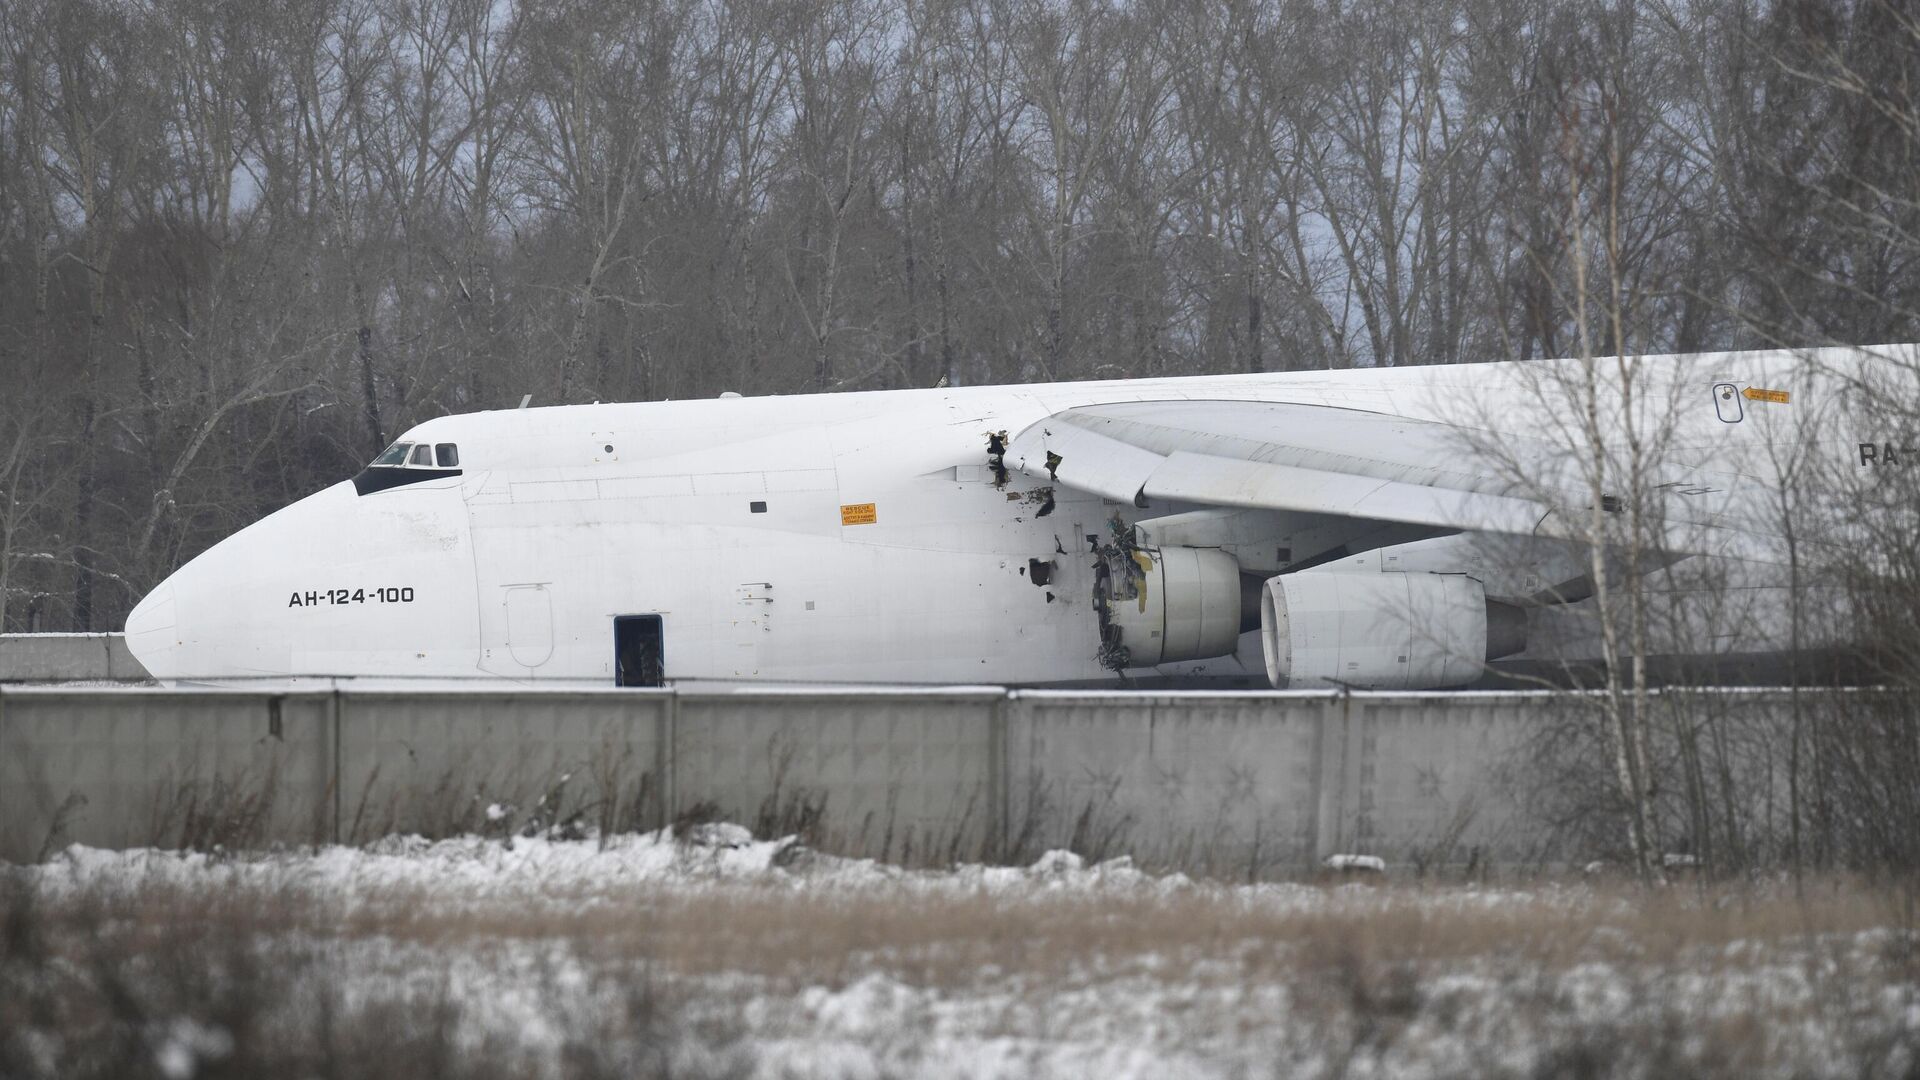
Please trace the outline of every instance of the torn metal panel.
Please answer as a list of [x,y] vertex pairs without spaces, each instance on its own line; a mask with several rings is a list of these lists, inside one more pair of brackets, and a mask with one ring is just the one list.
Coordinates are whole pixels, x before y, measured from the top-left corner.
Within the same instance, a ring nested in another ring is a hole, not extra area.
[[1004,459],[1007,448],[1007,431],[996,431],[987,433],[987,466],[993,477],[993,483],[996,488],[1003,488],[1008,481],[1009,472]]
[[1053,486],[1045,486],[1025,493],[1021,496],[1024,502],[1037,507],[1036,517],[1048,517],[1057,507]]
[[1008,444],[1004,457],[1007,466],[1039,478],[1055,481],[1125,504],[1135,505],[1145,480],[1164,460],[1161,455],[1079,425],[1078,421],[1063,414],[1028,428]]
[[1145,604],[1146,572],[1151,565],[1149,557],[1139,549],[1135,528],[1116,513],[1107,521],[1110,539],[1104,544],[1092,533],[1087,537],[1092,547],[1094,576],[1093,599],[1100,629],[1100,642],[1097,659],[1101,666],[1119,674],[1132,666],[1132,655],[1121,628],[1113,617],[1117,605],[1133,601],[1144,611]]

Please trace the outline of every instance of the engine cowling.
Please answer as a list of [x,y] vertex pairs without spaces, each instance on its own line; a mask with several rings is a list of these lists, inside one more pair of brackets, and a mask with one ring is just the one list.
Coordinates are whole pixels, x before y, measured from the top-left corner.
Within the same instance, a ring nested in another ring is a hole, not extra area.
[[1524,615],[1508,605],[1487,602],[1481,582],[1461,574],[1314,572],[1278,576],[1267,580],[1261,592],[1261,639],[1269,678],[1275,687],[1318,687],[1340,685],[1368,689],[1438,689],[1465,686],[1481,676],[1485,661],[1524,648]]
[[1103,611],[1103,632],[1118,633],[1118,643],[1126,648],[1126,666],[1139,667],[1227,655],[1235,651],[1241,623],[1240,566],[1232,556],[1216,549],[1171,546],[1157,549],[1141,548],[1129,553],[1137,572],[1128,571],[1124,580],[1109,580],[1098,597]]

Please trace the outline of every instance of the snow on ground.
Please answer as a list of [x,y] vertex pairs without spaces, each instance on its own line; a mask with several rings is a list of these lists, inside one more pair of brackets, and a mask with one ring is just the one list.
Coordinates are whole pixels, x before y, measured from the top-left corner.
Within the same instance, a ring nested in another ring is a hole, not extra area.
[[[961,865],[938,871],[910,870],[868,859],[844,859],[811,851],[793,837],[759,841],[738,824],[699,824],[676,841],[671,829],[585,840],[464,837],[434,841],[415,836],[388,837],[363,848],[328,846],[309,851],[235,855],[150,849],[106,850],[74,845],[27,873],[41,890],[53,897],[91,891],[128,893],[163,885],[186,888],[238,885],[297,892],[317,898],[372,902],[385,895],[425,893],[446,910],[514,904],[575,910],[582,901],[600,902],[627,886],[652,886],[680,892],[747,886],[819,893],[890,891],[955,895],[1016,893],[1022,898],[1201,893],[1271,910],[1352,909],[1382,895],[1366,884],[1333,888],[1281,882],[1231,886],[1195,882],[1181,873],[1147,874],[1125,856],[1092,864],[1068,850],[1047,851],[1028,866]],[[1474,907],[1592,900],[1583,891],[1470,888],[1435,892],[1430,903]]]
[[[329,1015],[444,1027],[459,1074],[811,1077],[1664,1075],[1901,1075],[1920,1062],[1920,1002],[1913,931],[1859,916],[1857,897],[1825,914],[1774,917],[1775,895],[1722,911],[1717,899],[1656,898],[1632,890],[1209,883],[1051,851],[1027,866],[918,871],[813,853],[792,840],[758,840],[736,825],[592,840],[392,838],[370,846],[242,856],[71,848],[44,865],[9,871],[46,911],[107,911],[75,935],[119,942],[129,923],[189,929],[234,912],[195,903],[241,898],[236,940],[271,971],[294,971],[238,1023],[230,1000],[154,990],[137,1045],[161,1075],[185,1078],[220,1064],[285,1069],[321,999]],[[62,1074],[92,1040],[31,1025],[0,1037],[0,1072]],[[167,970],[161,942],[114,962],[136,988]],[[41,981],[0,979],[0,1020],[22,994],[49,993]],[[214,948],[205,963],[222,971],[248,966]],[[74,966],[63,991],[83,993],[89,976]]]

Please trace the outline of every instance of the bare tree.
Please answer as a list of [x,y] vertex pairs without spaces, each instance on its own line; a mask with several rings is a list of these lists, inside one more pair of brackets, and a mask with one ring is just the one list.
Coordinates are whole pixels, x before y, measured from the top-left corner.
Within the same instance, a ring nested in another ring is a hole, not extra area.
[[528,30],[533,102],[520,168],[528,203],[564,222],[571,273],[565,275],[563,328],[559,333],[559,398],[571,401],[590,380],[580,371],[589,330],[599,309],[608,303],[637,304],[643,299],[609,288],[619,270],[644,256],[651,238],[642,236],[642,205],[658,192],[650,169],[648,129],[660,119],[652,107],[672,77],[666,66],[680,30],[679,13],[671,8],[635,9],[623,4],[563,4]]
[[874,5],[814,3],[803,7],[789,28],[784,62],[787,105],[793,120],[784,178],[801,210],[780,253],[783,275],[807,342],[812,365],[810,388],[820,392],[841,387],[845,374],[835,368],[840,339],[852,329],[844,293],[851,236],[862,195],[872,196],[882,152],[872,135],[882,87],[883,40],[891,33],[882,9]]

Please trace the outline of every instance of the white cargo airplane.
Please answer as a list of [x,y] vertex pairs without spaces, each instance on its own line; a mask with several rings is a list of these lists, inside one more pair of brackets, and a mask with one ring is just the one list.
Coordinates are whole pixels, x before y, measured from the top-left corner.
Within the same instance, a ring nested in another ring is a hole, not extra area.
[[[1889,350],[1835,349],[1447,366],[529,408],[442,417],[415,426],[360,473],[269,516],[195,557],[140,601],[125,628],[134,655],[162,681],[302,676],[467,677],[636,685],[695,680],[866,683],[1096,684],[1168,673],[1297,686],[1436,688],[1470,684],[1489,659],[1522,651],[1533,612],[1589,593],[1587,539],[1620,526],[1615,484],[1633,418],[1662,497],[1654,536],[1670,560],[1690,553],[1769,561],[1769,464],[1792,446],[1852,457],[1854,440],[1821,440],[1805,421]],[[1607,435],[1608,480],[1591,484],[1584,417],[1591,400]]]

